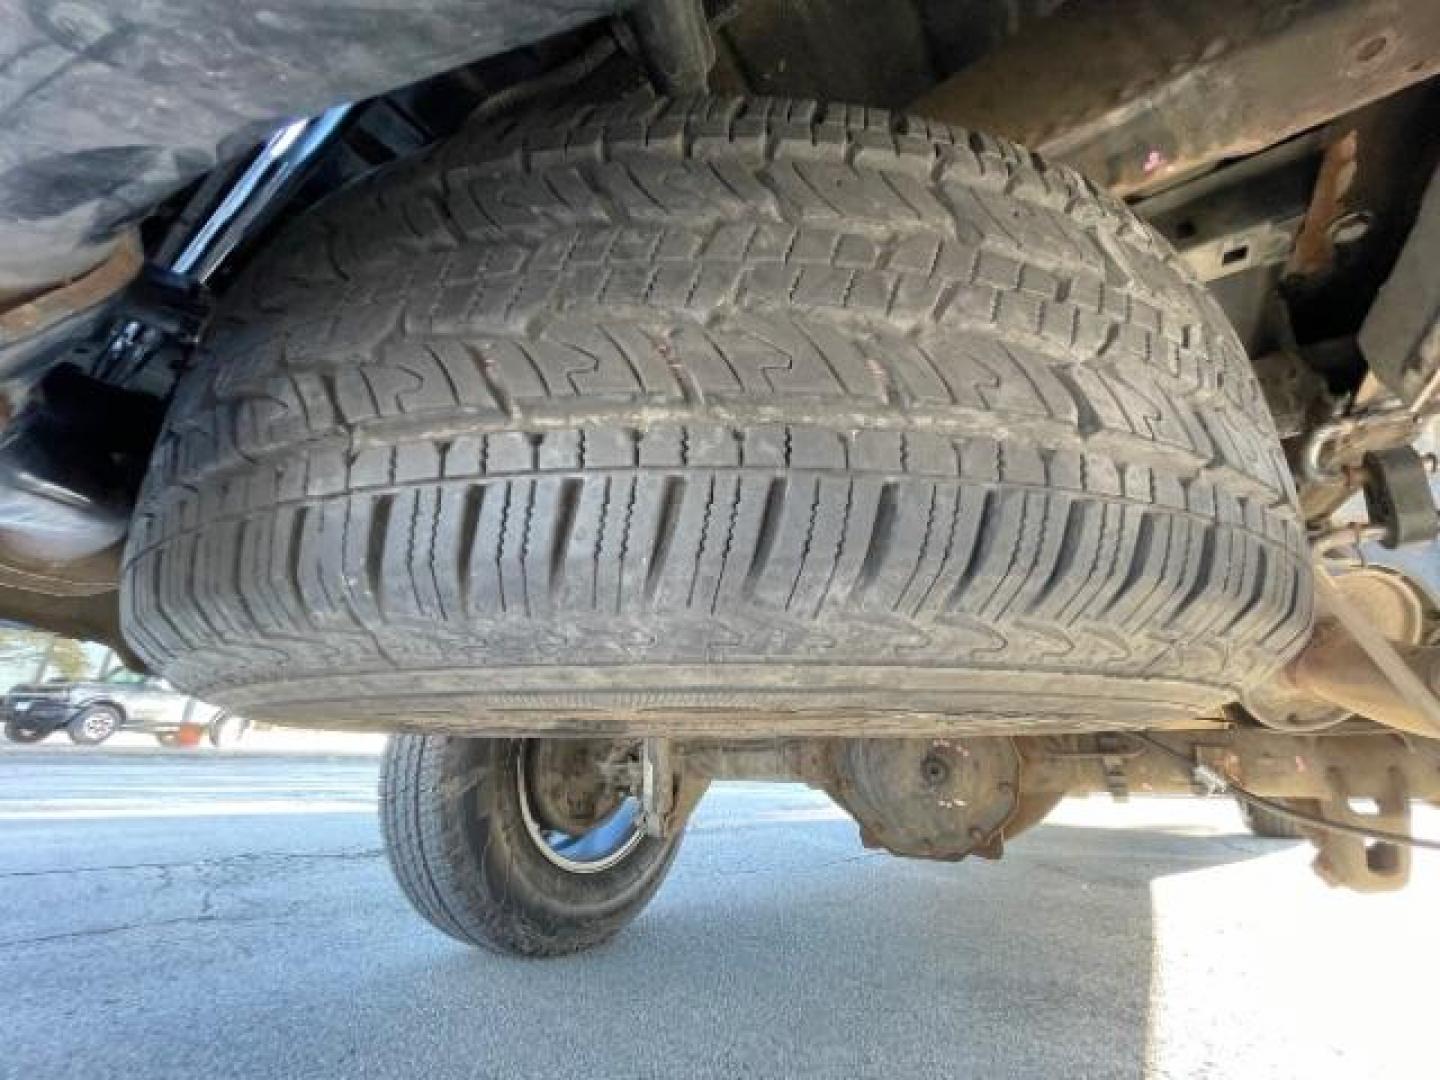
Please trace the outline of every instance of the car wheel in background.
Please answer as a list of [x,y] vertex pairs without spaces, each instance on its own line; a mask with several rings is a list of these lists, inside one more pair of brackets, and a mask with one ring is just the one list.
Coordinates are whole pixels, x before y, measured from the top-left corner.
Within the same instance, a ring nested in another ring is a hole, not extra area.
[[412,906],[433,925],[456,939],[497,952],[531,956],[551,956],[577,952],[606,942],[641,911],[657,890],[679,846],[679,835],[659,840],[640,829],[638,798],[604,778],[614,772],[603,767],[614,744],[608,740],[496,739],[403,735],[390,738],[382,759],[380,787],[381,828],[392,869]]
[[5,735],[9,741],[21,744],[37,743],[52,733],[53,729],[39,727],[27,725],[19,720],[13,718],[5,722]]
[[68,734],[74,743],[82,745],[97,745],[105,741],[118,731],[124,719],[118,708],[108,705],[95,705],[84,709],[69,721],[66,727]]
[[249,721],[241,717],[229,715],[220,715],[211,721],[207,729],[207,736],[211,745],[218,749],[222,749],[236,746],[242,741],[248,732],[250,725]]

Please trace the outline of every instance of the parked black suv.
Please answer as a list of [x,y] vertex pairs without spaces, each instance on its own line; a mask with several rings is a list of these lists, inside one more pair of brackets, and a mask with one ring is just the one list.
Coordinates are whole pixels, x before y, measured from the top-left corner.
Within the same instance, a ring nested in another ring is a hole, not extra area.
[[165,680],[121,669],[99,680],[56,679],[42,683],[15,685],[1,701],[7,738],[16,743],[36,743],[63,728],[76,744],[100,744],[122,729],[153,733],[163,745],[178,743],[182,727],[193,726],[204,730],[215,747],[237,742],[248,728],[248,722],[207,703],[178,692]]

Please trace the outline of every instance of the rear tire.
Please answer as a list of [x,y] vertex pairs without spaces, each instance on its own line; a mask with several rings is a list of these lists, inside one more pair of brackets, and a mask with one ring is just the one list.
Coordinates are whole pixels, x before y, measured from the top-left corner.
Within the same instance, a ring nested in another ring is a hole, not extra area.
[[774,101],[707,100],[591,108],[523,126],[474,131],[334,198],[290,229],[233,289],[200,362],[178,391],[140,500],[125,559],[124,627],[137,652],[179,687],[255,718],[359,726],[584,730],[608,715],[726,735],[751,725],[875,731],[947,718],[950,732],[1144,728],[1205,713],[1232,699],[1294,653],[1311,621],[1310,572],[1288,469],[1249,359],[1215,303],[1162,239],[1078,175],[1001,141],[872,110]]
[[381,762],[380,815],[385,846],[394,874],[413,907],[434,926],[457,940],[496,952],[529,956],[552,956],[577,952],[606,942],[638,914],[658,889],[679,846],[679,835],[663,840],[644,835],[627,847],[614,865],[583,874],[564,869],[543,854],[527,826],[519,779],[524,740],[401,735],[389,739]]

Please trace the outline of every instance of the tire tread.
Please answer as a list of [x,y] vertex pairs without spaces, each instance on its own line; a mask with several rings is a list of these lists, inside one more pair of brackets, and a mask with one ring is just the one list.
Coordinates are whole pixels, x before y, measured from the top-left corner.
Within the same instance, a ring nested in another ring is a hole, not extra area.
[[767,100],[624,103],[473,131],[332,199],[291,228],[239,283],[201,366],[183,384],[147,479],[126,555],[125,626],[136,651],[182,686],[258,710],[255,688],[334,672],[553,662],[705,664],[766,655],[811,664],[870,662],[1181,678],[1226,699],[1288,658],[1310,626],[1308,561],[1289,472],[1249,361],[1217,306],[1159,236],[1078,174],[995,139],[877,110]]

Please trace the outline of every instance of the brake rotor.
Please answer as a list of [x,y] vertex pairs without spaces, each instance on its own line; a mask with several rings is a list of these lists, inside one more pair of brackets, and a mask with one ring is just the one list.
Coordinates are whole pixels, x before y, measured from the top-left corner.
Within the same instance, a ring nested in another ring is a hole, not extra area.
[[580,835],[612,813],[620,805],[626,794],[613,779],[609,768],[621,746],[612,740],[548,738],[533,741],[525,757],[526,783],[532,813],[541,827],[571,835]]

